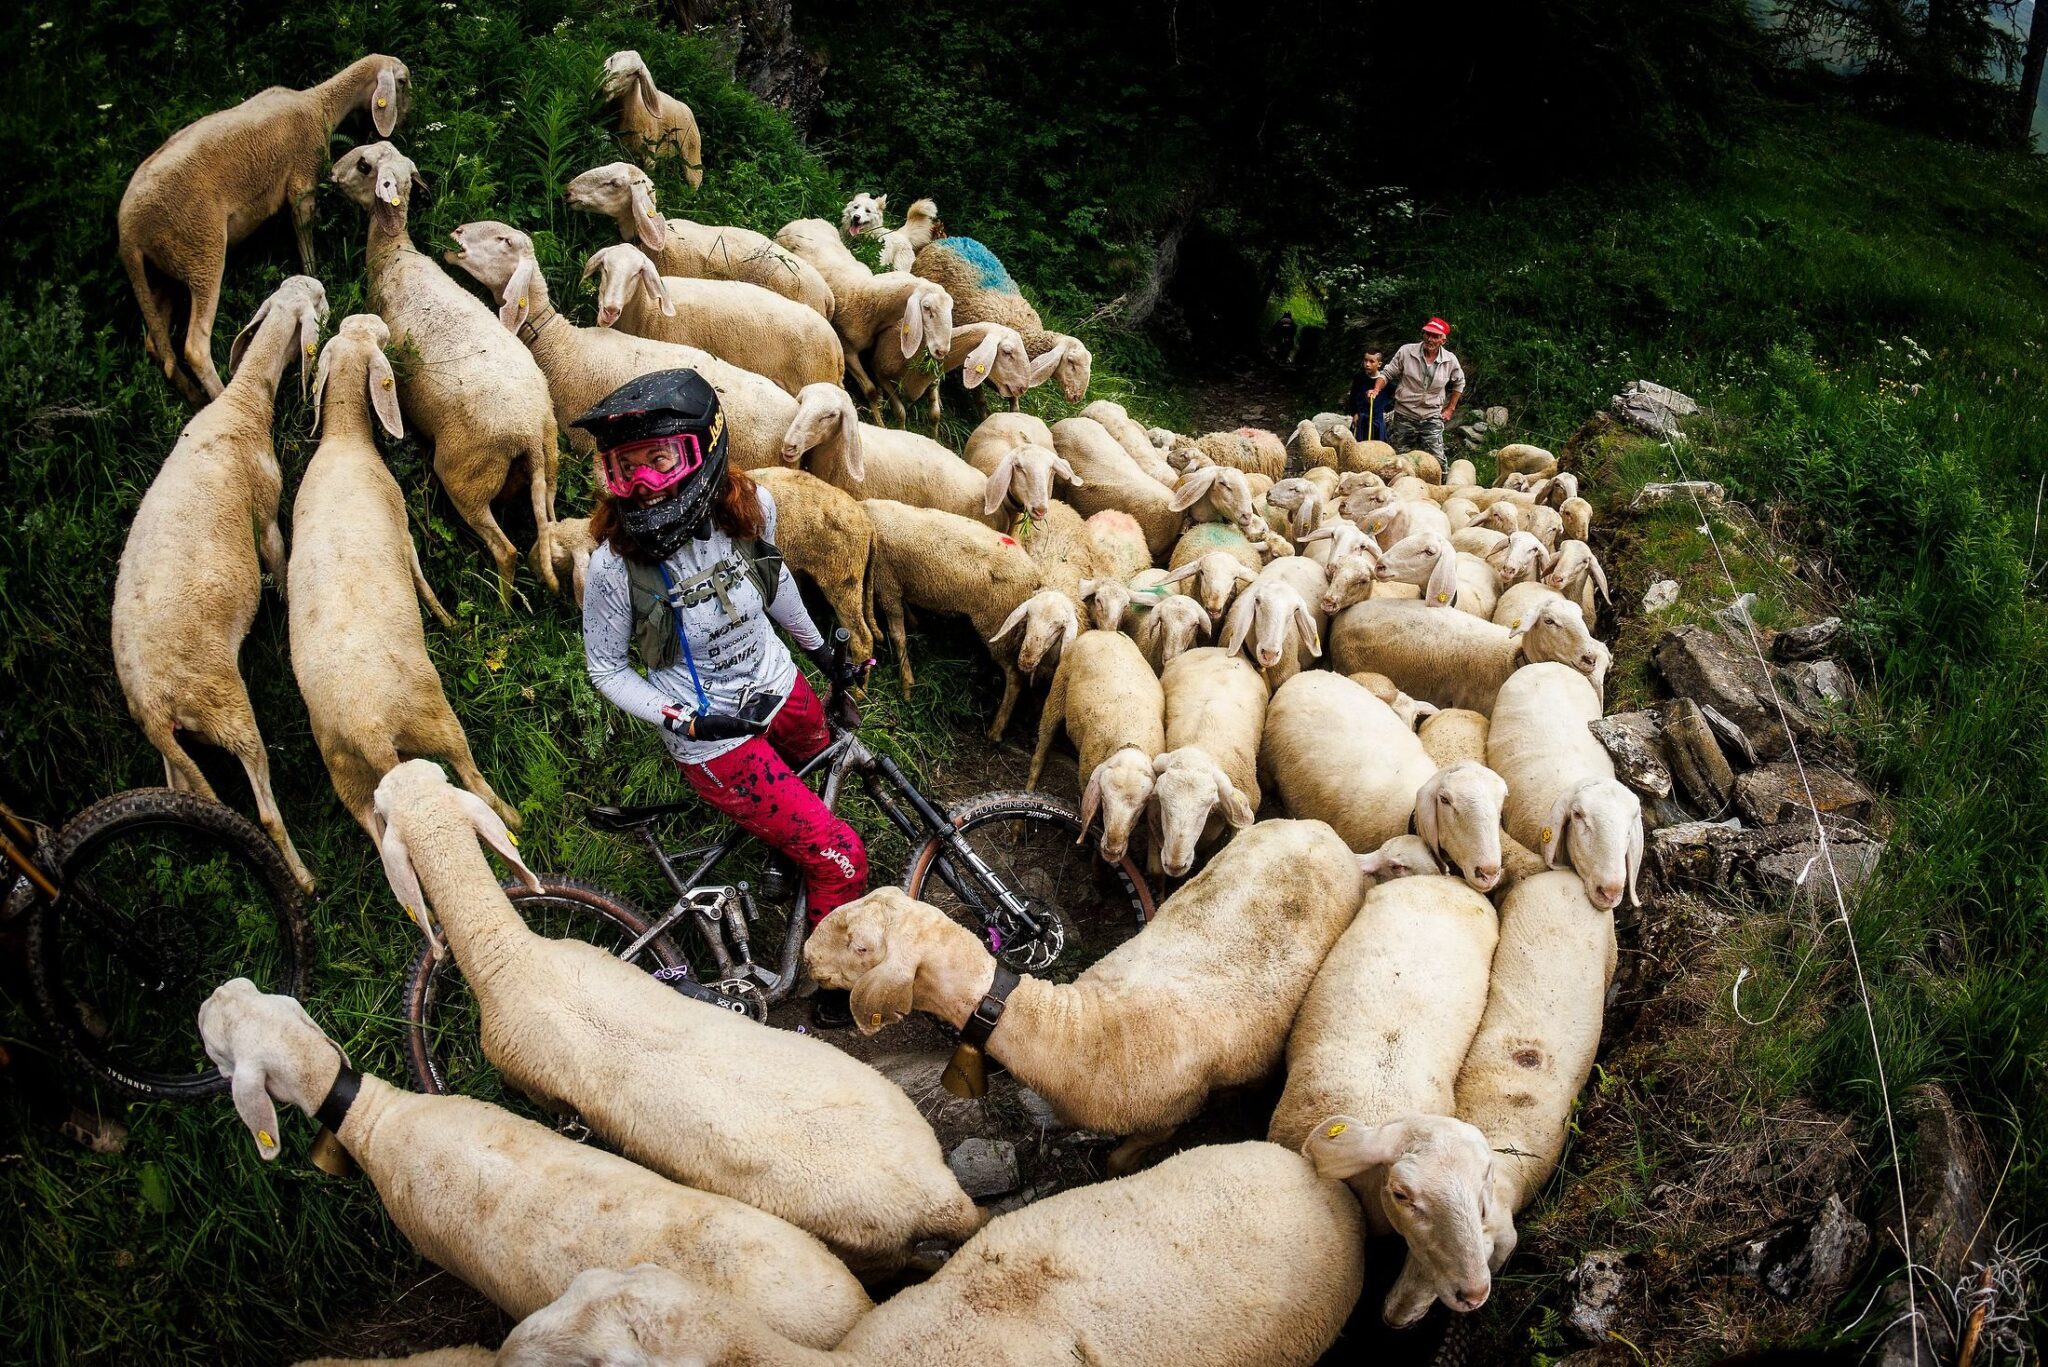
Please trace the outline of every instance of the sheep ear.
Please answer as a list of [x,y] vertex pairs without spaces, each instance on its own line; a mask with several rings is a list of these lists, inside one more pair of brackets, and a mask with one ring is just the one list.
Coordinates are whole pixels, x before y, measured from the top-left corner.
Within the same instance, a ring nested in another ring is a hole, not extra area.
[[321,350],[316,367],[311,396],[312,408],[312,418],[310,434],[317,437],[321,431],[324,395],[330,369],[333,350],[331,346]]
[[991,645],[1000,641],[1018,627],[1025,619],[1029,610],[1029,599],[1012,611],[1001,626],[988,640]]
[[1161,586],[1181,583],[1194,576],[1198,571],[1199,567],[1198,562],[1191,562],[1171,571],[1159,582]]
[[1629,882],[1629,899],[1632,906],[1641,906],[1638,888],[1638,880],[1644,853],[1643,823],[1639,818],[1633,822],[1629,833],[1626,863]]
[[1440,779],[1442,770],[1427,780],[1415,793],[1414,822],[1416,833],[1428,846],[1433,856],[1441,857],[1441,847],[1436,809],[1437,801],[1441,788]]
[[1058,477],[1065,480],[1073,487],[1085,487],[1085,482],[1065,459],[1055,454],[1051,462],[1051,468]]
[[524,255],[502,291],[499,315],[500,321],[507,329],[515,331],[527,321],[530,311],[530,291],[537,272],[537,262],[532,255]]
[[859,413],[850,396],[842,390],[838,393],[840,460],[847,474],[856,481],[864,482],[865,475],[864,458]]
[[483,800],[465,789],[455,788],[452,792],[458,804],[482,840],[516,871],[522,880],[535,892],[541,891],[541,883],[518,852],[515,839],[510,833],[501,817]]
[[1318,626],[1306,603],[1297,596],[1293,607],[1293,611],[1298,628],[1307,644],[1311,656],[1321,658],[1322,648]]
[[1032,359],[1028,375],[1028,387],[1036,387],[1044,383],[1053,375],[1064,355],[1065,343],[1060,341],[1046,351]]
[[1019,452],[1013,448],[1000,459],[995,469],[987,477],[983,512],[993,515],[1003,504],[1008,497],[1018,460]]
[[1084,842],[1089,828],[1095,819],[1099,808],[1101,795],[1101,764],[1091,774],[1082,794],[1079,812],[1080,830],[1076,843]]
[[302,311],[299,322],[300,379],[302,402],[306,396],[315,356],[319,349],[320,318],[316,310],[309,307]]
[[1540,852],[1547,868],[1559,868],[1559,854],[1567,852],[1567,833],[1573,801],[1576,795],[1576,788],[1568,788],[1556,798],[1539,835]]
[[889,947],[882,960],[861,976],[851,987],[849,1004],[856,1024],[862,1034],[872,1034],[884,1026],[898,1023],[909,1015],[912,1009],[916,964],[910,957],[895,948],[894,943],[898,936],[891,934],[888,943]]
[[642,100],[652,110],[657,106],[659,93],[652,78],[651,71],[643,61],[635,68],[635,78]]
[[252,1062],[238,1062],[234,1069],[231,1084],[232,1096],[238,1114],[256,1142],[260,1157],[266,1161],[273,1161],[280,1155],[279,1126],[275,1106],[267,1091],[264,1069]]
[[1248,799],[1235,786],[1219,764],[1214,769],[1219,798],[1226,820],[1234,827],[1242,829],[1253,824],[1256,814]]
[[992,369],[999,349],[1001,337],[999,332],[991,330],[984,340],[971,350],[963,363],[960,373],[961,382],[964,388],[974,389],[986,380]]
[[395,70],[388,64],[380,68],[373,85],[371,115],[373,124],[380,138],[389,138],[395,128],[399,111]]
[[1430,574],[1425,591],[1428,603],[1433,606],[1454,607],[1459,588],[1456,553],[1448,542],[1442,542],[1437,564]]
[[1338,1115],[1321,1122],[1303,1145],[1302,1152],[1314,1165],[1320,1179],[1344,1181],[1370,1168],[1386,1165],[1396,1160],[1405,1149],[1407,1133],[1404,1121],[1394,1121],[1375,1126],[1364,1124],[1348,1116]]
[[231,375],[239,370],[243,356],[260,325],[272,307],[272,299],[267,297],[241,331],[237,333],[231,344],[229,359]]
[[1256,599],[1255,594],[1242,594],[1231,604],[1223,624],[1223,637],[1219,643],[1228,654],[1235,655],[1239,653],[1252,623]]
[[433,196],[432,186],[415,171],[410,177],[410,186],[413,198],[413,202],[416,207],[424,207],[432,202]]
[[427,905],[409,850],[396,822],[387,822],[383,837],[379,843],[379,854],[387,882],[395,898],[421,929],[433,957],[440,958],[443,951],[435,931],[431,911]]
[[1590,572],[1598,588],[1603,599],[1611,605],[1612,599],[1604,572],[1597,557],[1592,556],[1589,551],[1588,559]]
[[1259,573],[1247,566],[1239,564],[1233,574],[1235,581],[1241,584],[1250,584],[1256,582]]
[[[380,350],[374,350],[370,358],[366,377],[370,404],[380,424],[392,439],[401,439],[405,436],[399,401],[395,386],[395,375],[388,357]],[[323,376],[327,357],[323,354],[321,361]]]
[[674,317],[677,310],[667,292],[658,268],[652,260],[642,255],[637,265],[637,280],[650,301],[654,304],[664,317]]
[[597,273],[607,260],[606,252],[602,250],[593,254],[588,258],[579,278],[579,284],[587,284],[593,274]]
[[1219,467],[1206,466],[1191,474],[1184,475],[1177,485],[1168,505],[1172,511],[1183,511],[1191,507],[1210,491],[1219,475]]
[[666,245],[667,233],[666,220],[657,208],[654,189],[651,180],[642,175],[631,178],[629,185],[629,199],[639,242],[650,252],[662,252]]
[[1380,876],[1387,863],[1380,851],[1377,850],[1356,856],[1358,866],[1362,874],[1376,878]]
[[907,297],[899,328],[899,338],[901,353],[906,360],[914,356],[924,341],[924,323],[919,290],[913,290]]

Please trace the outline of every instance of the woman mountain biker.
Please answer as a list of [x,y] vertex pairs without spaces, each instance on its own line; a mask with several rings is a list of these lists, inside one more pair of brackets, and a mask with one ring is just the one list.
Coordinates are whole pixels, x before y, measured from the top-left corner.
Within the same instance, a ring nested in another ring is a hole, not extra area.
[[[830,743],[822,704],[769,624],[780,625],[831,682],[852,683],[856,669],[834,680],[832,659],[775,548],[776,508],[770,493],[727,462],[727,429],[715,389],[693,370],[673,368],[632,379],[573,421],[598,446],[599,490],[590,528],[598,545],[589,562],[583,608],[587,672],[593,685],[613,706],[660,729],[664,744],[697,796],[794,862],[805,877],[811,926],[866,890],[867,860],[863,842],[792,770]],[[850,1025],[843,992],[818,994],[813,1017],[821,1025]],[[640,654],[645,676],[633,668],[628,651]]]

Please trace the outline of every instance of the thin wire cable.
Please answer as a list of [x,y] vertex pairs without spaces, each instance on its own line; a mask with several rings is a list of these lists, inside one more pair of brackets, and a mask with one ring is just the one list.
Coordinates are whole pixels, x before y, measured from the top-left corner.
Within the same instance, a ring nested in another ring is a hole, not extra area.
[[[1894,1115],[1875,1022],[1874,1011],[1831,846],[1783,700],[1755,632],[1754,624],[1746,608],[1737,608],[1745,634],[1770,693],[1798,775],[1818,841],[1819,857],[1826,869],[1846,939],[1873,1052],[1873,1059],[1893,1165],[1900,1219],[1899,1236],[1905,1263],[1908,1298],[1907,1317],[1917,1323],[1912,1337],[1915,1367],[1920,1363],[1919,1307],[1907,1196]],[[1679,449],[1685,438],[1677,434],[1667,446],[1699,514],[1701,529],[1707,536],[1729,590],[1731,606],[1740,595],[1694,481],[1685,468]]]

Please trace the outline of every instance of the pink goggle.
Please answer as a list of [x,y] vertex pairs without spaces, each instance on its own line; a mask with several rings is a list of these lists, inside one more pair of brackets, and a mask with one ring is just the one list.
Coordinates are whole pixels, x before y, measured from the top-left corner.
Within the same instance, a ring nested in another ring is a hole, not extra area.
[[604,450],[602,460],[607,489],[612,496],[622,498],[668,490],[699,469],[703,462],[703,448],[696,433],[683,433],[623,444]]

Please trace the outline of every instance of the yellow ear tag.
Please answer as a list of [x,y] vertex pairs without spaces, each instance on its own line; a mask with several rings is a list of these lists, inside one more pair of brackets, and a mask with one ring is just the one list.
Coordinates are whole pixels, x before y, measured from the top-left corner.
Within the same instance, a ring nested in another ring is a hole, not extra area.
[[381,109],[387,107],[388,102],[385,97],[379,97],[376,102],[377,107]]
[[987,373],[987,367],[983,365],[977,364],[975,368],[976,375],[981,375]]
[[390,389],[394,383],[390,377],[385,377],[381,382],[381,386],[386,389]]
[[647,210],[648,217],[653,218],[658,218],[659,216],[658,211],[654,209]]
[[1440,603],[1444,603],[1448,601],[1448,594],[1444,593],[1439,593],[1436,597],[1436,601]]
[[870,1021],[871,1027],[879,1028],[882,1023],[882,1016],[880,1012],[871,1013]]
[[522,308],[527,307],[527,298],[523,296],[518,299],[518,306]]
[[316,348],[314,344],[308,343],[305,347],[305,351],[308,356],[316,355]]
[[519,847],[519,841],[516,835],[508,829],[505,833],[507,840],[515,849]]
[[1345,1122],[1337,1122],[1330,1125],[1324,1134],[1326,1138],[1334,1139],[1342,1134],[1349,1128]]
[[268,1131],[259,1129],[257,1135],[259,1146],[265,1148],[274,1146],[274,1140]]
[[1546,844],[1552,841],[1554,834],[1552,828],[1548,827],[1544,827],[1541,831],[1539,839],[1539,844]]

